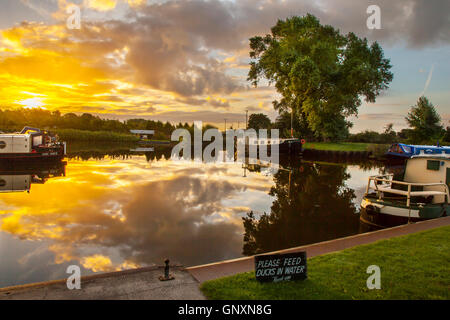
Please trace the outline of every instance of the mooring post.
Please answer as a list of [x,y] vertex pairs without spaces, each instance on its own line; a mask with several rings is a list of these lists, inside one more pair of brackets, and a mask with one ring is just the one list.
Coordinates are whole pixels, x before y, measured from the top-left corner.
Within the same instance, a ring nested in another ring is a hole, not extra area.
[[171,260],[167,259],[163,262],[165,263],[164,272],[164,276],[160,276],[159,279],[160,281],[164,281],[173,280],[174,278],[170,273],[170,267],[169,265],[170,261]]
[[169,277],[169,271],[170,269],[169,264],[170,260],[168,259],[167,259],[163,262],[165,262],[165,267],[164,271],[165,269],[164,275],[165,279],[168,279]]

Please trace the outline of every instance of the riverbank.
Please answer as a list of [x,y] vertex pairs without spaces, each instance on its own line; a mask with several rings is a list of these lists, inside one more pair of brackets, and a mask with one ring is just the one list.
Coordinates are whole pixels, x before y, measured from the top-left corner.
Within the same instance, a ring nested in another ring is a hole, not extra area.
[[340,142],[342,143],[333,142],[327,143],[329,142],[307,142],[302,146],[306,149],[326,150],[333,151],[368,151],[369,146],[374,144],[366,143],[362,143]]
[[[439,228],[390,239],[381,240],[371,244],[363,245],[337,252],[323,255],[308,259],[308,279],[304,281],[273,283],[259,283],[256,279],[253,271],[202,283],[201,289],[208,299],[287,299],[291,300],[304,299],[449,299],[450,276],[448,272],[448,262],[450,258],[450,244],[448,240],[450,233],[450,225]],[[381,270],[381,290],[369,290],[365,282],[369,276],[366,271],[369,265],[378,265]]]
[[364,143],[340,142],[339,143],[315,142],[308,142],[303,145],[303,153],[305,157],[320,157],[342,159],[353,159],[357,158],[378,160],[382,160],[384,155],[390,146],[384,144]]
[[71,129],[53,129],[52,132],[57,133],[61,141],[72,142],[76,142],[80,141],[85,142],[126,142],[130,143],[139,141],[138,137],[134,135],[126,133],[121,133],[109,131],[94,131]]

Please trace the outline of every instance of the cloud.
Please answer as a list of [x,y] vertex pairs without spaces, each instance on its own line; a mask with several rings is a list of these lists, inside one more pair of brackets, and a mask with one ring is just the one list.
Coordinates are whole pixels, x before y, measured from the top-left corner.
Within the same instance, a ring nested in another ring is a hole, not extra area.
[[176,123],[180,122],[188,122],[201,121],[209,123],[222,123],[226,118],[228,123],[236,122],[240,121],[241,122],[245,121],[245,113],[227,112],[205,111],[168,111],[152,115],[151,118],[156,120],[167,121]]
[[110,11],[114,9],[115,9],[119,2],[127,3],[130,7],[134,8],[138,8],[144,5],[147,1],[148,0],[84,0],[83,4],[87,8],[93,9],[99,11]]
[[[20,2],[37,13],[42,17],[46,19],[50,17],[50,12],[44,8],[43,9],[42,2],[39,4],[33,2],[29,0],[20,0]],[[45,3],[47,1],[43,1],[45,5]]]
[[441,115],[441,120],[443,124],[445,127],[450,125],[450,114],[448,113],[446,113]]
[[362,114],[358,116],[359,119],[364,120],[387,120],[385,121],[394,120],[404,120],[405,116],[404,114],[392,113],[370,113],[366,114]]
[[409,39],[410,43],[414,46],[422,47],[427,45],[439,43],[450,43],[450,1],[435,1],[417,0],[412,2],[412,13],[408,25]]
[[[277,20],[310,12],[320,18],[322,23],[330,24],[345,32],[352,31],[371,40],[380,40],[383,46],[405,44],[415,48],[449,43],[448,3],[428,2],[419,0],[375,1],[381,8],[383,30],[368,30],[366,26],[366,7],[374,1],[363,0],[356,2],[347,0],[314,2],[303,0],[267,1],[248,0],[236,1],[202,0],[153,2],[124,0],[81,0],[75,3],[84,4],[81,30],[66,29],[64,8],[68,0],[48,0],[39,3],[33,0],[21,0],[20,5],[28,4],[27,10],[53,12],[61,7],[56,24],[27,22],[2,31],[2,41],[0,45],[0,104],[10,106],[14,101],[28,98],[21,91],[43,93],[42,101],[53,108],[72,106],[75,111],[86,105],[111,114],[116,110],[130,109],[129,114],[140,114],[179,110],[186,111],[187,107],[209,111],[220,109],[243,111],[246,105],[258,105],[261,101],[260,109],[271,110],[270,101],[274,100],[274,88],[250,89],[246,80],[246,71],[248,60],[248,38],[268,33]],[[142,101],[159,100],[150,106],[143,106]],[[244,101],[235,100],[244,97]]]
[[[377,40],[381,42],[385,45],[397,45],[401,43],[413,48],[422,48],[428,46],[433,46],[450,43],[450,1],[402,0],[395,1],[383,0],[374,1],[368,0],[354,1],[348,0],[334,1],[330,0],[321,2],[319,12],[316,7],[313,12],[321,19],[321,22],[330,24],[345,32],[351,31],[361,36],[368,37],[369,40]],[[366,7],[374,4],[378,5],[381,10],[381,30],[368,30],[366,26],[366,21],[368,17],[366,13]]]
[[208,103],[210,103],[208,104],[216,108],[221,108],[228,109],[230,106],[229,101],[225,99],[218,99],[211,98],[207,99]]
[[84,6],[86,7],[100,11],[107,11],[111,10],[115,8],[117,4],[117,0],[84,0]]

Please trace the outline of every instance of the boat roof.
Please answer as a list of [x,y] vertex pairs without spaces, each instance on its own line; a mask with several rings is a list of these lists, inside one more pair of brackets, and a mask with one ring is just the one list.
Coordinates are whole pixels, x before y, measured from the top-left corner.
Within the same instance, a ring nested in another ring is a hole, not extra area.
[[450,150],[450,146],[445,146],[427,145],[415,145],[400,143],[395,143],[401,146],[405,146],[410,147],[417,149],[439,149]]
[[424,154],[414,155],[409,159],[417,159],[424,158],[428,159],[445,160],[450,160],[450,154],[445,154],[445,153],[443,154]]

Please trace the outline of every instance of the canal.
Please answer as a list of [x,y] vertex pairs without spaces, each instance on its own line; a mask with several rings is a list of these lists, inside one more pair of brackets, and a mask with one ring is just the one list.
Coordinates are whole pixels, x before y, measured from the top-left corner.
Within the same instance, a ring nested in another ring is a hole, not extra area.
[[364,193],[368,177],[385,171],[381,163],[336,163],[297,159],[285,163],[277,170],[271,167],[239,163],[219,164],[208,164],[191,161],[172,161],[166,147],[155,147],[155,151],[138,154],[123,150],[81,150],[70,152],[65,164],[30,168],[0,169],[0,287],[65,278],[68,265],[80,265],[83,275],[161,264],[166,257],[172,262],[191,266],[343,237],[367,231],[359,219],[359,204]]

